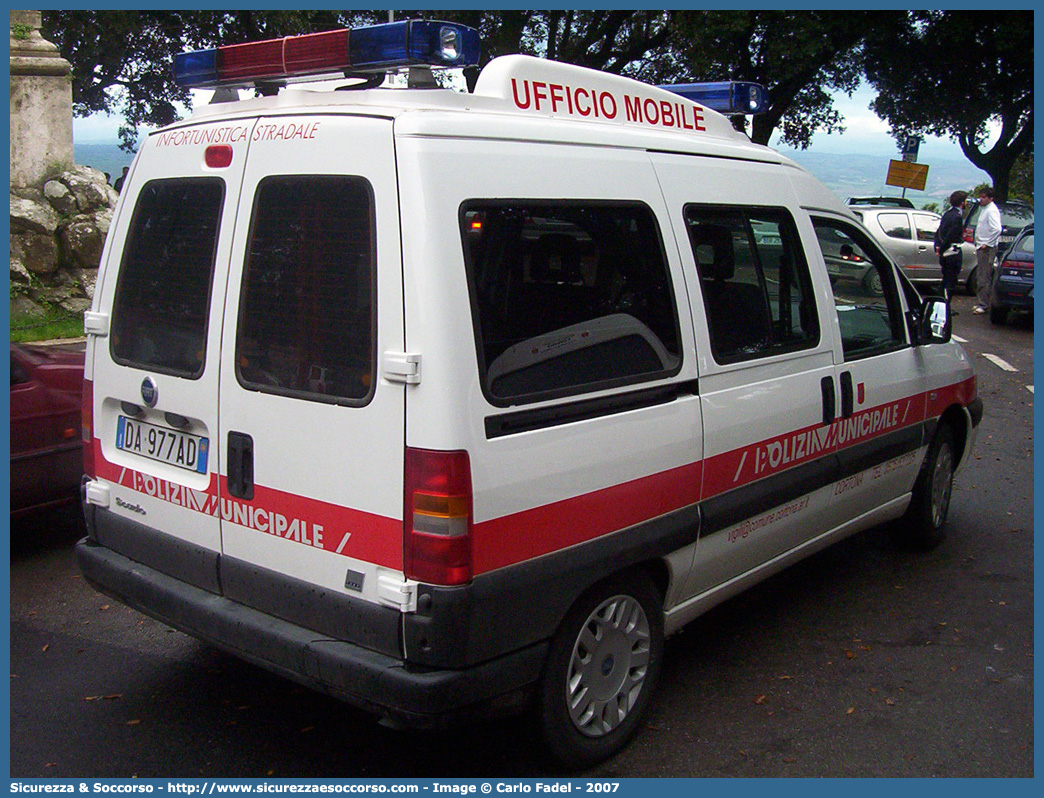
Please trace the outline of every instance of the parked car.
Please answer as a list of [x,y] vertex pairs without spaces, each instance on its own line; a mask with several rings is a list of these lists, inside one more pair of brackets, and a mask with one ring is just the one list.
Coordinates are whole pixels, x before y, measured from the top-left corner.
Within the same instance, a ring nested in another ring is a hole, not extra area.
[[83,473],[80,413],[84,363],[83,345],[48,346],[11,344],[11,514],[15,517],[51,504],[74,500],[78,497],[80,479]]
[[[934,238],[941,219],[939,214],[928,211],[895,207],[868,206],[850,208],[887,251],[911,281],[919,285],[932,285],[941,283],[942,274],[934,244]],[[964,242],[961,246],[962,254],[962,264],[958,279],[958,285],[966,285],[972,292],[975,288],[969,282],[976,263],[974,246]]]
[[[1008,248],[1023,229],[1034,222],[1034,211],[1032,206],[1027,203],[1016,200],[1010,200],[1006,202],[996,202],[1001,213],[1002,230],[998,245],[998,261],[1002,258]],[[979,200],[969,199],[965,210],[964,227],[964,240],[973,245],[975,230],[980,211]],[[969,288],[974,293],[976,276],[974,270],[969,279]]]
[[1006,322],[1010,310],[1033,313],[1034,253],[1034,227],[1032,222],[1022,230],[997,267],[994,272],[989,311],[990,319],[993,324],[1002,324]]
[[846,199],[846,205],[852,206],[855,205],[862,206],[866,205],[899,207],[912,209],[914,206],[912,202],[904,197],[883,196],[877,197],[850,197]]
[[872,261],[853,240],[850,236],[834,228],[823,227],[817,229],[817,238],[823,255],[831,285],[836,287],[839,282],[851,282],[860,284],[864,292],[876,296],[883,295],[883,288],[879,274]]

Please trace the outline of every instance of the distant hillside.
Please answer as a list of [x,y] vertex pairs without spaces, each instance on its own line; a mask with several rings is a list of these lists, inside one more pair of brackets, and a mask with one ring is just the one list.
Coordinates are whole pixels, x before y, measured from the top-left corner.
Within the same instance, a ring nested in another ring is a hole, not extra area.
[[[885,184],[890,158],[874,155],[847,155],[794,150],[779,148],[780,152],[807,169],[842,199],[852,196],[901,196],[903,189]],[[907,189],[906,197],[919,207],[932,202],[946,208],[945,201],[954,190],[970,189],[983,182],[991,182],[990,176],[967,161],[941,160],[936,162],[928,162],[929,169],[925,192]]]

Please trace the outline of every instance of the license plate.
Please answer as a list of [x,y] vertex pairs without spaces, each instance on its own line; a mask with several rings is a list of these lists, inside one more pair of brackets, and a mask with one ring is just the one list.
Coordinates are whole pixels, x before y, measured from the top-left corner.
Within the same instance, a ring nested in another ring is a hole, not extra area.
[[209,443],[207,438],[121,416],[119,416],[116,440],[117,449],[134,453],[161,462],[202,474],[207,473]]

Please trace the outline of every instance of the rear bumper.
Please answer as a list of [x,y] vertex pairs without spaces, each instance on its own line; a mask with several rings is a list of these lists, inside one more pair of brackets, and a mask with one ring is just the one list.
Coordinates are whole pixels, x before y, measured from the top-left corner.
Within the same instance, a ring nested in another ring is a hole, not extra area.
[[545,642],[461,671],[412,667],[401,659],[332,638],[236,602],[150,568],[87,538],[76,546],[78,565],[89,583],[102,592],[158,620],[228,652],[295,681],[404,724],[417,727],[441,727],[478,716],[498,714],[522,705],[539,676],[546,651]]
[[1033,282],[1011,281],[1000,279],[994,285],[993,295],[992,299],[995,304],[1017,309],[1028,310],[1033,310]]

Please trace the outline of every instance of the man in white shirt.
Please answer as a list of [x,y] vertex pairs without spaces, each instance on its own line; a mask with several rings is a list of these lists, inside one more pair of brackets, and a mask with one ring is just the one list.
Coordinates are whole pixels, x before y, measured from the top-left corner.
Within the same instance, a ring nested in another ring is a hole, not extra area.
[[979,193],[980,210],[974,237],[977,259],[976,281],[978,303],[972,312],[982,314],[988,311],[994,267],[998,244],[1002,228],[1000,212],[994,200],[994,191],[992,187],[983,187]]

